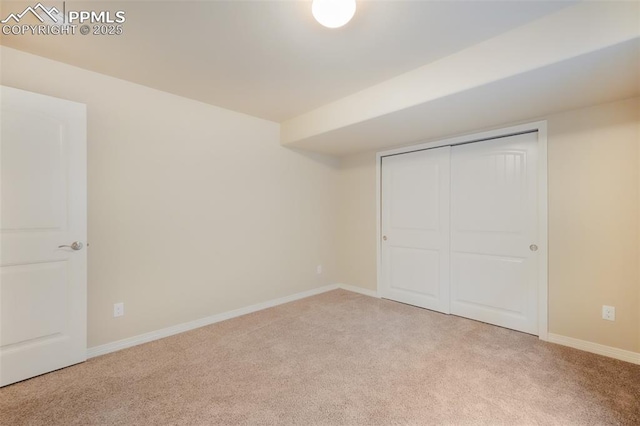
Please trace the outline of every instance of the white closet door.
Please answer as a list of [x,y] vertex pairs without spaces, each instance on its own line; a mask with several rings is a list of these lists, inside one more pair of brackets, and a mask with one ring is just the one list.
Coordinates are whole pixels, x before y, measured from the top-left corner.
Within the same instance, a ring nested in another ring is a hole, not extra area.
[[536,246],[537,224],[537,132],[469,144],[454,146],[451,151],[451,313],[489,323],[537,335],[537,288],[538,274]]
[[382,158],[382,276],[381,295],[386,298],[446,313],[449,313],[449,206],[450,184],[450,147],[438,148]]

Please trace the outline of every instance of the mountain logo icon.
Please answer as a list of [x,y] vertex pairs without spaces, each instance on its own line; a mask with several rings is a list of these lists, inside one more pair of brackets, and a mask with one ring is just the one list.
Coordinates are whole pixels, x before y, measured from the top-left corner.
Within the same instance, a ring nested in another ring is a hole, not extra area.
[[0,23],[5,24],[12,20],[16,23],[19,23],[22,18],[29,13],[33,14],[40,22],[44,23],[46,18],[48,18],[55,23],[59,22],[57,16],[61,14],[57,8],[53,7],[48,9],[40,3],[38,3],[34,6],[28,6],[23,12],[16,14],[12,13],[7,16],[4,20],[0,21]]

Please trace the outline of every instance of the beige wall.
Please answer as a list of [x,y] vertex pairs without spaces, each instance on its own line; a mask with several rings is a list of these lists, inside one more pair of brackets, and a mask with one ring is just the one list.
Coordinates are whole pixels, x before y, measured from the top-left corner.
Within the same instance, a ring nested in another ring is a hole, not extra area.
[[[640,98],[555,115],[549,118],[549,319],[551,332],[633,351],[640,351],[640,344],[638,323],[640,314],[638,254],[639,230],[638,225],[639,151]],[[601,309],[603,304],[616,306],[616,322],[601,320]]]
[[376,290],[377,277],[376,260],[376,166],[376,152],[368,152],[342,158],[339,178],[338,233],[338,278],[341,283]]
[[[90,347],[302,291],[335,282],[335,161],[286,149],[279,145],[279,125],[9,49],[1,46],[1,84],[84,103],[88,105],[88,233],[89,237],[88,334]],[[125,302],[125,317],[113,319],[112,313],[114,302]],[[316,275],[316,264],[324,264],[324,274]]]
[[[541,118],[548,119],[549,213],[549,316],[550,332],[632,351],[640,351],[640,277],[639,273],[640,237],[639,231],[640,157],[640,99],[636,98]],[[370,152],[342,158],[340,171],[339,258],[338,278],[341,282],[376,290],[376,210],[375,153]],[[616,306],[616,322],[601,320],[601,308],[604,304]]]

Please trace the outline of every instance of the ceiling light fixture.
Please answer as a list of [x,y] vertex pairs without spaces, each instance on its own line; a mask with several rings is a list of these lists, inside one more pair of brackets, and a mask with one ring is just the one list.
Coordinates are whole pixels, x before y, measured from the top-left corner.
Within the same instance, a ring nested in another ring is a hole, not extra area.
[[312,14],[317,21],[324,26],[330,28],[336,28],[341,27],[350,21],[354,15],[356,10],[356,0],[313,0],[312,7]]

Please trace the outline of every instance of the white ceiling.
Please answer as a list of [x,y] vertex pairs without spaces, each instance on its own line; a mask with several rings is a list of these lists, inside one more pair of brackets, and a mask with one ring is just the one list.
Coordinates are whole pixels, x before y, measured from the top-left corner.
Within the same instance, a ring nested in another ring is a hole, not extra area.
[[[0,41],[7,46],[222,107],[279,122],[286,120],[453,53],[552,13],[572,3],[559,1],[437,1],[359,0],[355,19],[342,29],[329,30],[314,22],[310,14],[311,0],[301,1],[206,1],[66,2],[75,10],[125,10],[127,18],[122,36],[1,36]],[[21,11],[27,4],[2,1],[2,14]]]
[[342,156],[367,150],[384,149],[471,133],[521,122],[528,122],[546,118],[550,114],[585,107],[640,95],[640,40],[634,39],[537,69],[499,80],[368,120],[348,125],[288,144],[288,146],[336,156]]
[[284,146],[301,148],[338,156],[371,149],[378,149],[464,133],[525,120],[542,119],[549,114],[640,95],[640,2],[582,2],[558,12],[366,89],[281,123],[281,142]]

